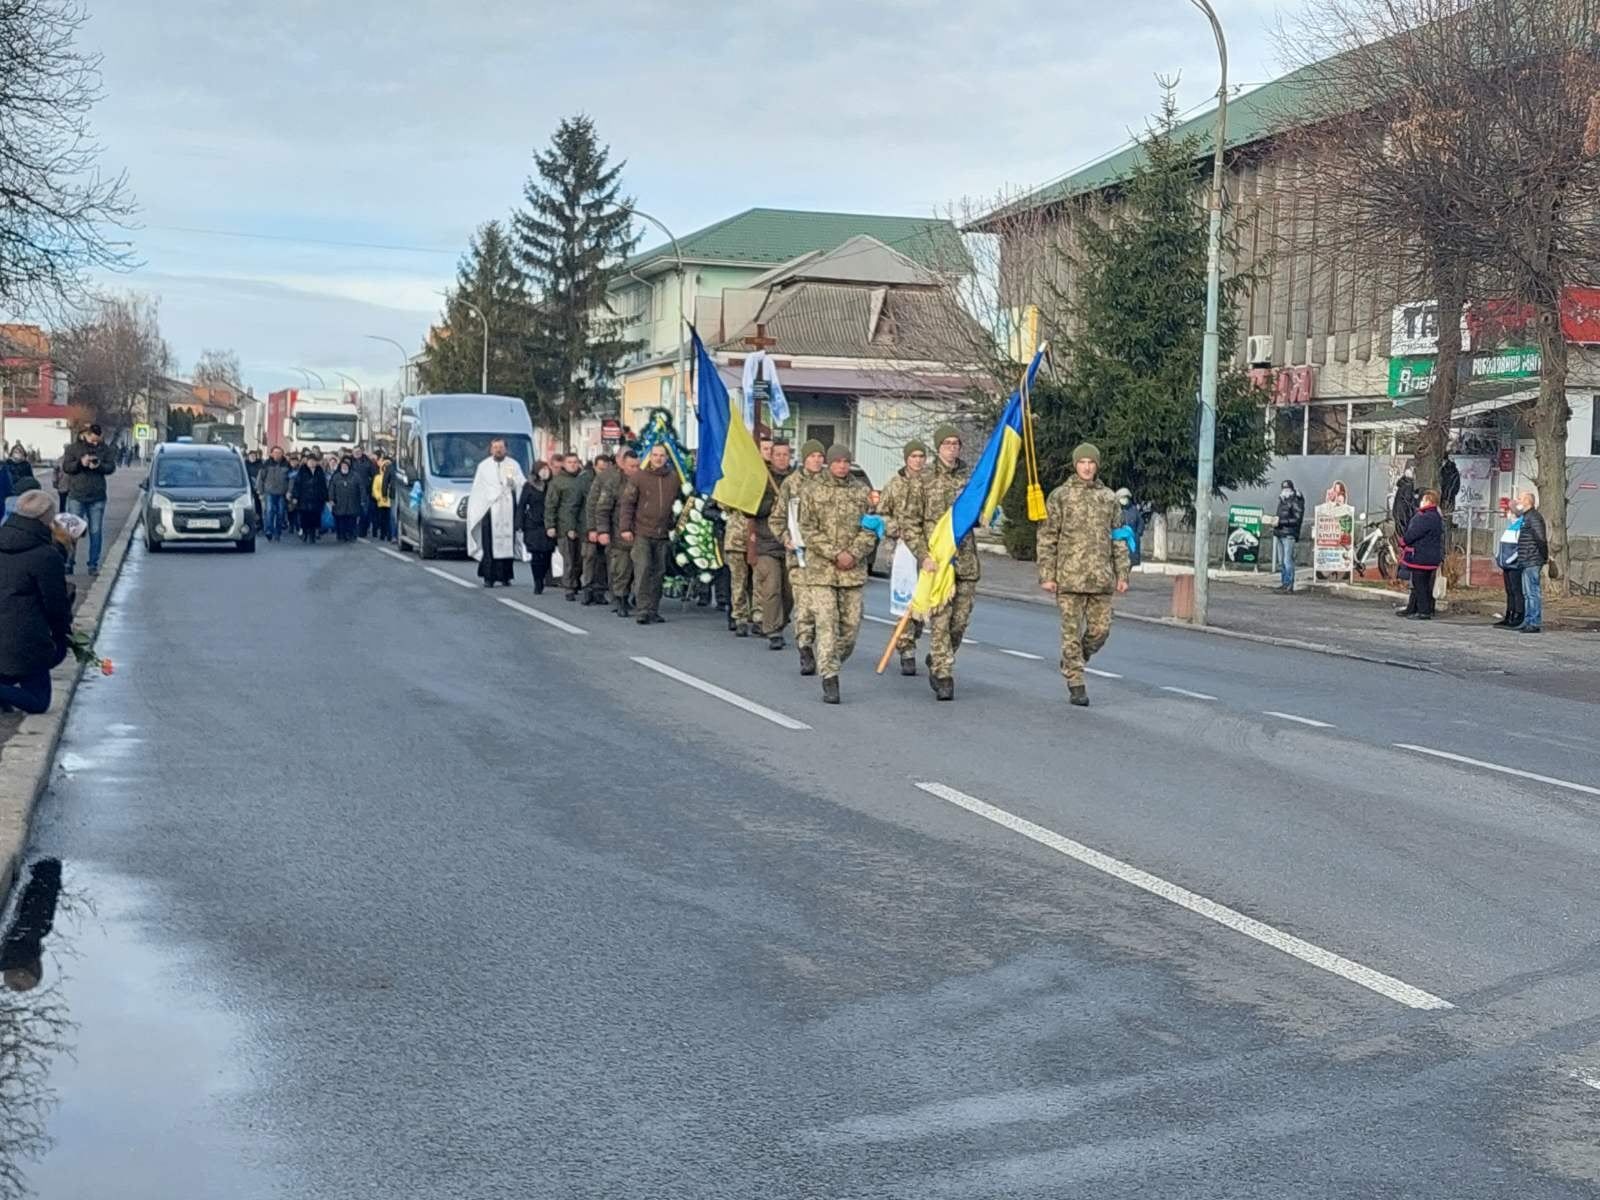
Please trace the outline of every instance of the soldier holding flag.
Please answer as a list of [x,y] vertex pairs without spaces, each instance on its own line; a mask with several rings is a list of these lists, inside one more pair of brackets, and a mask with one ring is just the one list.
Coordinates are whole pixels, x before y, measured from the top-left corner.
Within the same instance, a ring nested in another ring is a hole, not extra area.
[[[934,433],[936,460],[920,474],[900,531],[927,574],[938,571],[940,564],[930,553],[930,538],[937,523],[948,514],[971,477],[971,467],[961,459],[962,441],[958,430],[952,425],[941,426]],[[954,562],[955,584],[947,601],[927,615],[927,625],[930,631],[930,651],[926,661],[930,671],[930,685],[938,701],[954,700],[953,664],[971,617],[980,568],[974,535],[969,531],[958,543]]]

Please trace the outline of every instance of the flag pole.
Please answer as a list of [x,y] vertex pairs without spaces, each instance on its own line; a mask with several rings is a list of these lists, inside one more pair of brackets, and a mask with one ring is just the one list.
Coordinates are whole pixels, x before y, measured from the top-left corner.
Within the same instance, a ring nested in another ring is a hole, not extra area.
[[882,674],[885,670],[897,644],[911,620],[911,613],[909,609],[902,615],[891,636],[884,652],[877,665],[876,674]]

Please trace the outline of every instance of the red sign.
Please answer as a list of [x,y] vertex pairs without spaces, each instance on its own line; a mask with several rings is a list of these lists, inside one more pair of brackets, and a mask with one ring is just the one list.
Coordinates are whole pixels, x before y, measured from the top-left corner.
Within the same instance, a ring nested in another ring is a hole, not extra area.
[[[1532,328],[1535,315],[1533,305],[1504,299],[1473,302],[1466,315],[1466,321],[1473,345],[1532,345],[1536,336]],[[1571,286],[1563,290],[1561,304],[1562,329],[1567,342],[1575,344],[1600,345],[1600,288]]]
[[1273,405],[1278,406],[1300,406],[1308,404],[1312,397],[1313,389],[1313,369],[1309,366],[1281,368],[1277,373],[1273,389]]
[[1499,501],[1499,508],[1502,515],[1509,514],[1511,506],[1511,498],[1508,496],[1502,496]]
[[602,420],[601,432],[603,441],[617,441],[621,439],[622,433],[622,426],[620,420],[608,418]]
[[1498,470],[1503,473],[1512,473],[1515,468],[1515,451],[1512,447],[1499,449]]

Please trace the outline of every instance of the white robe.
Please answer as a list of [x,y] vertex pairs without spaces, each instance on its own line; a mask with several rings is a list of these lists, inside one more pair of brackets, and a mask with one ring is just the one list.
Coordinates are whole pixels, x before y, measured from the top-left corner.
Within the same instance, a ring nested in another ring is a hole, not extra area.
[[520,559],[527,562],[531,556],[524,547],[521,529],[517,520],[517,502],[526,477],[519,465],[508,457],[498,463],[491,457],[483,460],[476,469],[467,507],[467,550],[472,559],[481,561],[484,551],[481,538],[481,525],[486,515],[492,515],[493,543],[489,551],[493,559]]

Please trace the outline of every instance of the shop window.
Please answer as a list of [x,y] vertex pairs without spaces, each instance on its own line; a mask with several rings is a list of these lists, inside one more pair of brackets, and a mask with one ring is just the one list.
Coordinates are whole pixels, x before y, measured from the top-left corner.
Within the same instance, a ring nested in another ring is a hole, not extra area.
[[1298,455],[1303,453],[1306,411],[1303,406],[1275,407],[1268,410],[1273,452],[1281,456]]
[[1313,404],[1307,408],[1306,416],[1309,423],[1307,434],[1307,453],[1314,455],[1345,455],[1349,413],[1349,403]]
[[[1387,448],[1392,436],[1389,431],[1369,430],[1351,428],[1350,436],[1350,453],[1356,455],[1371,455],[1387,453]],[[1351,424],[1378,419],[1386,415],[1392,415],[1393,405],[1387,401],[1354,403],[1351,407]]]

